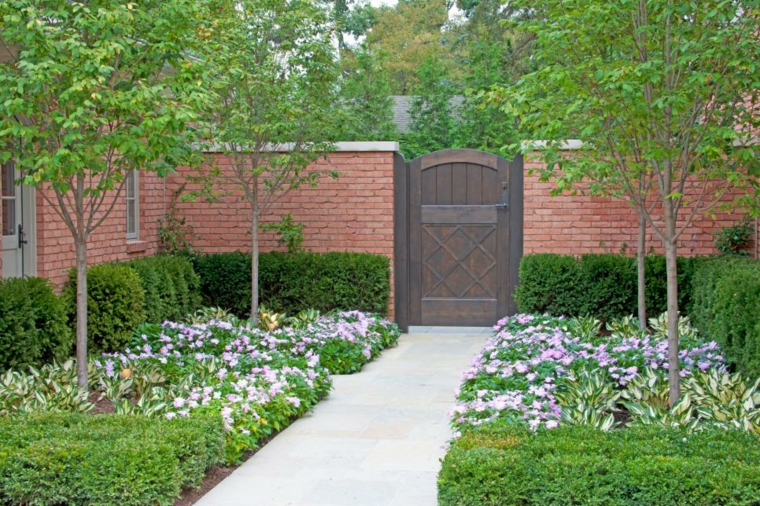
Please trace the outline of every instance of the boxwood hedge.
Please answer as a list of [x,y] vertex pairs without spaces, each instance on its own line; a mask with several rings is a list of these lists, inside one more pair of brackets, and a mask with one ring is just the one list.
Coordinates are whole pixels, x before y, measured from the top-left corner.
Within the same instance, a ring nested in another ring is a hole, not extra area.
[[208,468],[222,462],[225,437],[221,420],[202,417],[169,420],[130,416],[60,413],[0,418],[0,504],[17,505],[27,504],[44,505],[73,504],[108,505],[172,505],[183,488],[198,486]]
[[[271,310],[292,314],[311,308],[325,312],[337,309],[382,313],[387,314],[390,294],[390,261],[386,256],[363,253],[338,252],[322,253],[292,253],[269,252],[260,254],[260,303]],[[194,267],[200,276],[203,304],[207,306],[217,306],[231,311],[241,317],[249,316],[251,296],[251,257],[250,253],[228,253],[200,255],[194,259]]]
[[54,292],[52,284],[47,280],[39,278],[12,278],[0,280],[0,372],[10,368],[23,369],[29,366],[37,366],[56,360],[63,360],[69,356],[73,345],[73,334],[67,325],[66,313],[63,305]]
[[[520,283],[516,289],[515,298],[520,312],[571,316],[592,315],[604,321],[624,316],[637,314],[637,271],[635,258],[617,254],[590,254],[579,256],[552,254],[533,254],[523,257],[520,266]],[[666,311],[665,259],[660,255],[651,255],[646,257],[646,297],[648,313],[653,316]],[[679,305],[684,312],[689,307],[692,279],[696,268],[705,261],[703,257],[689,258],[678,259],[679,283]]]
[[760,494],[760,438],[756,435],[739,431],[707,431],[690,433],[674,428],[646,427],[604,432],[586,426],[571,426],[535,433],[516,427],[485,426],[467,433],[455,441],[443,462],[438,482],[440,506],[570,505],[593,504],[637,505],[724,505],[755,504]]

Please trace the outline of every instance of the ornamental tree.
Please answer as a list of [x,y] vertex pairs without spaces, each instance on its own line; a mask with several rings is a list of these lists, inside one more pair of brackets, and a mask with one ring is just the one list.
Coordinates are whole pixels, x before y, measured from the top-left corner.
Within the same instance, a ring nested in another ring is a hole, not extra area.
[[323,172],[306,168],[331,147],[327,140],[331,129],[336,73],[335,55],[331,40],[333,27],[328,21],[328,11],[317,0],[225,0],[214,4],[205,17],[197,51],[210,66],[215,95],[204,110],[204,119],[211,126],[208,138],[216,152],[225,156],[228,166],[221,167],[210,160],[199,168],[197,179],[204,183],[201,194],[215,200],[239,197],[248,205],[251,218],[252,256],[252,284],[251,317],[255,321],[258,316],[259,219],[275,201],[293,189],[306,185],[316,185]]
[[189,0],[145,0],[141,2],[102,0],[75,2],[67,0],[6,0],[0,3],[0,43],[12,59],[0,66],[0,145],[4,145],[0,158],[3,162],[12,157],[23,174],[23,183],[41,188],[39,194],[66,226],[75,244],[77,277],[76,351],[79,387],[87,389],[87,240],[111,213],[124,191],[126,175],[135,169],[165,174],[191,154],[192,133],[187,126],[196,118],[193,111],[205,96],[197,75],[198,65],[185,54],[186,39],[195,32],[191,19],[197,3]]
[[[757,107],[760,78],[757,0],[709,0],[700,2],[665,0],[625,0],[613,2],[602,0],[549,0],[538,5],[526,0],[514,0],[510,5],[530,14],[522,27],[535,34],[533,51],[539,67],[499,97],[507,101],[507,109],[518,114],[529,137],[548,140],[542,151],[547,164],[543,178],[555,178],[557,192],[571,191],[584,180],[594,192],[625,198],[659,239],[666,253],[670,399],[674,405],[680,394],[678,317],[677,240],[695,219],[724,204],[743,205],[757,211],[758,161],[753,139],[759,125]],[[579,138],[583,148],[565,157],[559,151],[562,139]]]

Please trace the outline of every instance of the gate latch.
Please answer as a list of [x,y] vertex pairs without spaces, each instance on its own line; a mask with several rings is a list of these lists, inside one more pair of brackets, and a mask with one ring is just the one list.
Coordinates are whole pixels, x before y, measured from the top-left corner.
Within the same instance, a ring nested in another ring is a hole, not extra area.
[[495,207],[507,209],[509,208],[509,199],[508,182],[502,182],[502,190],[500,202],[499,204],[495,204]]
[[18,248],[20,249],[24,247],[22,246],[28,243],[28,242],[25,238],[25,233],[22,224],[18,224]]

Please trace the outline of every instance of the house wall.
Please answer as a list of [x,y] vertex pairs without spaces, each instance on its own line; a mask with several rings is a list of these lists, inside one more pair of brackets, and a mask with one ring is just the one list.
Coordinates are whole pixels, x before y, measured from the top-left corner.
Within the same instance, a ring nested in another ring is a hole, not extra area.
[[[139,240],[126,240],[126,202],[123,194],[109,215],[91,236],[88,245],[88,265],[114,261],[121,261],[156,253],[158,249],[158,238],[157,234],[158,222],[164,215],[164,196],[166,181],[152,174],[140,173],[139,178]],[[60,287],[66,282],[69,270],[75,265],[75,245],[70,233],[63,220],[46,201],[45,197],[54,198],[51,190],[38,190],[36,202],[37,208],[37,275],[49,279],[56,285]],[[112,201],[105,201],[104,208]]]

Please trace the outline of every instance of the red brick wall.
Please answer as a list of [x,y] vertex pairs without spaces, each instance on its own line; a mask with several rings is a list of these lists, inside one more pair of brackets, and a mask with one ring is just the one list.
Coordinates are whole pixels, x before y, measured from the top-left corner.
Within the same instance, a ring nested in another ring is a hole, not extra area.
[[[393,261],[393,152],[337,152],[316,163],[313,169],[338,171],[340,176],[336,181],[325,176],[316,188],[307,187],[294,191],[280,199],[262,221],[278,221],[282,214],[291,213],[296,221],[304,224],[304,247],[315,252],[336,251],[370,252],[386,255]],[[524,253],[550,252],[574,254],[625,251],[633,255],[636,246],[637,224],[635,213],[623,201],[583,196],[550,197],[551,183],[538,182],[538,176],[526,172],[539,166],[534,156],[526,158],[525,194]],[[124,196],[89,241],[89,263],[122,260],[155,253],[158,247],[157,228],[169,205],[172,192],[183,183],[190,170],[184,169],[164,180],[148,174],[140,174],[140,241],[127,241]],[[186,219],[193,247],[202,252],[250,251],[250,218],[247,206],[233,194],[220,203],[209,204],[204,201],[178,204],[178,213]],[[65,282],[68,270],[74,265],[74,244],[64,224],[39,194],[37,200],[37,221],[38,275],[49,278],[59,286]],[[716,219],[700,218],[687,229],[679,242],[679,253],[685,255],[714,254],[714,233],[723,227],[736,224],[742,216],[717,212]],[[277,249],[276,233],[261,233],[261,252]],[[660,252],[659,240],[650,231],[649,244]],[[223,166],[225,161],[220,155],[216,161]]]
[[[276,201],[268,212],[262,215],[262,222],[277,222],[282,214],[291,213],[295,221],[303,224],[304,248],[316,252],[339,251],[364,252],[386,255],[393,263],[393,152],[336,152],[315,163],[309,170],[335,170],[340,174],[336,180],[323,175],[317,187],[303,187],[286,194]],[[233,186],[222,189],[232,193],[225,196],[223,202],[211,204],[201,201],[178,204],[179,215],[185,217],[193,247],[202,252],[251,251],[251,220],[249,207],[241,198],[240,192]],[[277,233],[270,232],[260,234],[260,251],[277,250]],[[220,154],[214,160],[222,169],[230,163]],[[169,184],[173,190],[185,180],[176,176]],[[191,174],[190,168],[180,172],[180,176]],[[391,313],[393,310],[393,290],[391,290]],[[190,183],[185,191],[195,189]]]
[[[622,200],[576,195],[551,196],[552,182],[539,182],[538,174],[529,174],[530,170],[542,167],[536,156],[527,156],[525,164],[524,201],[524,254],[539,253],[585,254],[606,252],[635,254],[638,234],[638,219],[632,207]],[[715,233],[724,227],[736,225],[742,218],[740,213],[716,212],[714,217],[698,217],[685,230],[678,243],[679,254],[686,256],[713,254],[718,253],[715,247]],[[662,253],[661,241],[650,228],[647,239],[647,249],[654,247],[655,252]],[[755,257],[755,241],[754,237],[750,249]],[[661,216],[661,210],[655,210],[654,216]]]
[[[123,193],[110,214],[91,236],[88,243],[88,265],[128,259],[156,253],[158,245],[157,234],[158,220],[164,216],[164,180],[152,174],[140,173],[139,178],[139,206],[140,212],[138,240],[126,240],[126,209],[125,198]],[[37,275],[51,279],[59,287],[67,280],[68,272],[75,264],[75,245],[70,233],[64,222],[45,200],[44,194],[54,198],[50,190],[38,190],[36,202],[37,236]]]

